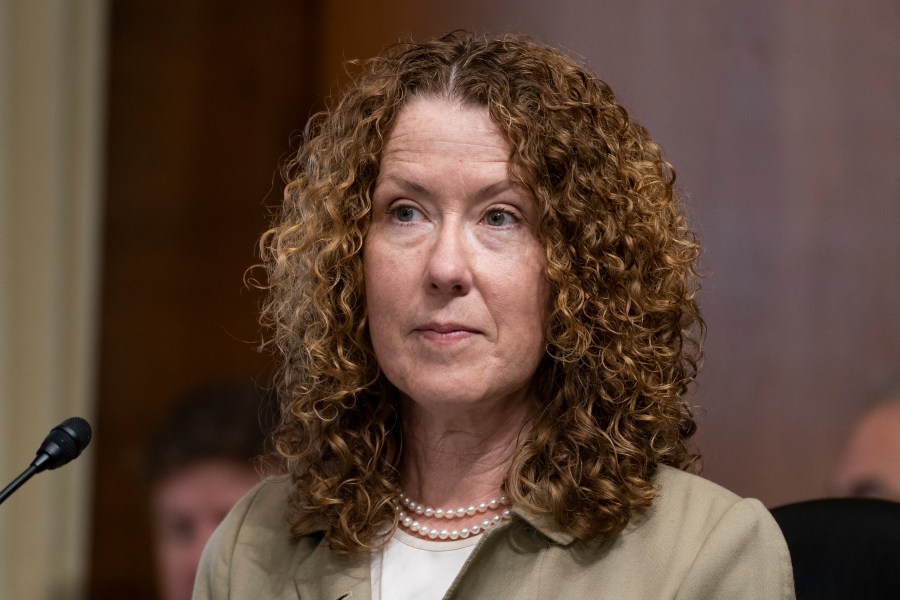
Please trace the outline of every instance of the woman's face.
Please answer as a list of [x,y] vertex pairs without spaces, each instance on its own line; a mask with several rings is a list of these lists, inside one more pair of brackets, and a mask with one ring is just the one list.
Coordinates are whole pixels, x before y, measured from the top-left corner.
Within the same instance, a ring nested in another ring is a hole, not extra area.
[[416,99],[402,109],[383,151],[379,174],[374,188],[372,222],[364,246],[364,267],[370,334],[380,366],[389,380],[416,404],[433,406],[524,401],[544,350],[544,330],[548,314],[549,288],[545,273],[545,252],[534,233],[539,210],[531,193],[511,180],[509,170],[510,146],[484,108],[460,105],[439,99]]

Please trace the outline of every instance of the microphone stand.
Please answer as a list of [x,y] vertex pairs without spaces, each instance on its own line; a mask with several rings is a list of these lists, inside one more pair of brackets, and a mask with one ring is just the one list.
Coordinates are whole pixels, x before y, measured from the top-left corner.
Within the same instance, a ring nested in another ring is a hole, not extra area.
[[0,504],[26,482],[36,473],[38,472],[38,467],[33,463],[24,471],[10,483],[0,491]]

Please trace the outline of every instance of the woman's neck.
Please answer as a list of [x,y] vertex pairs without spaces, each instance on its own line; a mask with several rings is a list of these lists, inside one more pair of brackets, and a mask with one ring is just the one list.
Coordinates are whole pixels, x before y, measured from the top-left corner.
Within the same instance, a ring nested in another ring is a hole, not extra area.
[[418,502],[438,507],[462,506],[498,497],[519,437],[533,414],[533,403],[519,402],[506,406],[495,406],[487,410],[471,410],[455,411],[427,409],[407,399],[404,403],[404,447],[401,475],[403,492]]

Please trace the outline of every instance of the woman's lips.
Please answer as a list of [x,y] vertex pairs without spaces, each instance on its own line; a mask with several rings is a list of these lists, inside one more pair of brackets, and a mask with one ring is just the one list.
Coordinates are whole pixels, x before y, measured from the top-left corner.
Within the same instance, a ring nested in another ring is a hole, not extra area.
[[426,339],[434,341],[453,341],[466,339],[480,333],[477,329],[465,325],[454,323],[430,323],[417,327],[416,331]]

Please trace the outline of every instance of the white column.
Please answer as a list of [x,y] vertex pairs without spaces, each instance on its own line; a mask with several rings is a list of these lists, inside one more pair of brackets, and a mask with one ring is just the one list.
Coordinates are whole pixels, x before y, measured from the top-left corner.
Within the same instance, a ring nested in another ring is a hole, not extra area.
[[[91,419],[94,401],[101,196],[101,178],[107,9],[106,0],[0,0],[0,479],[4,485],[30,464],[38,445],[50,428],[69,416],[78,415]],[[83,598],[88,563],[91,456],[90,447],[84,456],[64,468],[39,474],[0,506],[0,588],[5,598]]]

